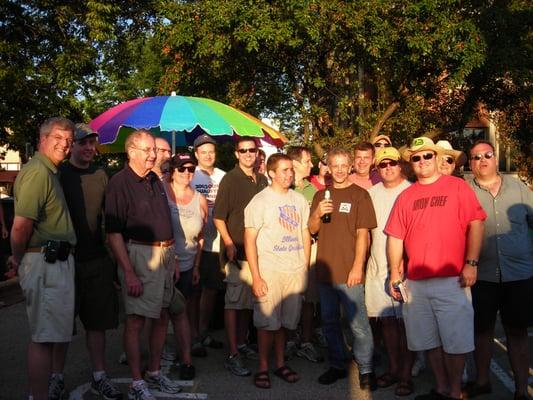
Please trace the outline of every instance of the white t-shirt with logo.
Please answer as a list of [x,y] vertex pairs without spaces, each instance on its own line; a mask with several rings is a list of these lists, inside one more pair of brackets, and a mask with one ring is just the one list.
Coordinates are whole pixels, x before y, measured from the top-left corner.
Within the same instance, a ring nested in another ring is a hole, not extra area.
[[304,196],[290,189],[287,193],[279,193],[267,187],[252,198],[244,211],[246,228],[254,228],[258,230],[257,245],[259,268],[285,272],[295,272],[307,266],[304,249],[303,238],[303,233],[306,229],[309,216],[309,206]]
[[191,185],[197,191],[203,195],[207,199],[208,207],[208,221],[204,228],[204,245],[203,250],[211,252],[219,252],[220,244],[220,236],[213,223],[213,209],[220,182],[225,174],[225,172],[217,168],[216,167],[211,175],[209,175],[198,167],[197,167],[192,180]]

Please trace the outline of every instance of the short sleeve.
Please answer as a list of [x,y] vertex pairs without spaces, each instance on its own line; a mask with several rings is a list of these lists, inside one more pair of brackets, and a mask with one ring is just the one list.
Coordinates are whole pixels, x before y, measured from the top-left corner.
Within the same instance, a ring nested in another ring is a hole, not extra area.
[[41,211],[46,203],[46,201],[52,186],[50,179],[50,175],[45,167],[39,169],[35,167],[21,173],[18,178],[15,186],[15,197],[14,201],[15,215],[27,218],[39,222]]
[[229,212],[229,193],[230,195],[228,180],[228,175],[225,175],[222,179],[219,186],[213,210],[213,218],[216,219],[225,221],[227,219]]
[[458,204],[462,204],[459,208],[459,216],[461,221],[467,225],[472,221],[476,220],[480,220],[484,221],[487,216],[478,199],[474,191],[469,184],[462,180],[458,180],[459,186],[457,192],[460,197]]
[[370,196],[366,190],[361,194],[356,220],[356,229],[363,229],[361,228],[371,229],[376,228],[377,224],[375,212]]
[[406,229],[407,229],[404,216],[404,202],[401,194],[397,199],[392,209],[386,225],[384,231],[386,235],[392,236],[399,239],[404,240],[406,236]]
[[126,219],[127,211],[125,208],[125,201],[120,200],[124,198],[121,195],[121,185],[114,176],[110,181],[110,183],[107,187],[105,195],[105,229],[107,233],[119,233],[123,232],[126,225]]
[[261,207],[258,203],[261,203],[258,195],[255,195],[245,208],[244,213],[244,224],[245,228],[253,228],[259,230],[264,224],[264,213],[265,207]]

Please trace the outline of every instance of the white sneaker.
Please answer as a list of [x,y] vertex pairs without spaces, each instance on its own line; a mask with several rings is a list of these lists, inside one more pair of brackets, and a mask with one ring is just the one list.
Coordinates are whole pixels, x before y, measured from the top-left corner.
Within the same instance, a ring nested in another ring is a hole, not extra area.
[[144,377],[144,379],[150,389],[154,389],[160,392],[170,394],[175,394],[181,392],[181,387],[176,383],[161,373],[157,375],[151,375],[147,372]]
[[151,393],[148,389],[145,382],[143,380],[143,382],[137,385],[133,386],[130,387],[128,393],[128,400],[157,400]]

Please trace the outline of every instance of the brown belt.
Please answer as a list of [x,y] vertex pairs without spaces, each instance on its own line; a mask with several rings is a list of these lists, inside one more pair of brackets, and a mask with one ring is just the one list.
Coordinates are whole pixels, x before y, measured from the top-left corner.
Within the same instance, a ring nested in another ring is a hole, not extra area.
[[165,241],[161,241],[147,242],[130,239],[128,243],[147,246],[156,247],[168,247],[174,244],[175,240],[173,239]]

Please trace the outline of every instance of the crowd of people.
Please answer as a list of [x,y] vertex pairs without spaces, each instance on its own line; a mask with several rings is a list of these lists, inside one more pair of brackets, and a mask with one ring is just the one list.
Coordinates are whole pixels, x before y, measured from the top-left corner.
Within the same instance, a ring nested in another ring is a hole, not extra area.
[[[318,384],[329,385],[348,376],[349,363],[356,362],[359,388],[372,391],[394,385],[397,397],[413,394],[412,370],[416,359],[426,357],[434,375],[434,390],[414,397],[419,400],[472,398],[492,391],[489,372],[496,315],[500,312],[515,383],[514,400],[526,399],[529,369],[527,328],[533,324],[533,297],[533,192],[516,178],[498,173],[498,160],[493,143],[480,139],[466,153],[453,149],[449,142],[417,137],[400,151],[385,134],[358,144],[353,149],[333,148],[320,158],[318,175],[312,176],[312,151],[297,145],[266,158],[253,138],[241,137],[235,141],[236,166],[226,173],[216,167],[216,142],[206,133],[195,138],[192,153],[173,154],[168,142],[143,129],[132,132],[125,142],[127,164],[109,180],[104,170],[93,165],[99,135],[88,126],[57,117],[48,119],[40,127],[39,150],[21,170],[14,185],[15,214],[11,235],[12,256],[8,260],[8,277],[17,275],[24,293],[31,335],[28,351],[29,399],[61,399],[65,395],[64,366],[76,315],[84,326],[92,371],[91,391],[107,400],[124,398],[107,374],[105,362],[106,331],[119,326],[118,286],[125,309],[123,346],[132,381],[127,394],[128,400],[155,400],[151,390],[175,395],[182,387],[161,372],[161,359],[179,361],[179,379],[190,380],[197,375],[192,360],[224,346],[209,330],[221,293],[224,297],[224,322],[227,352],[224,367],[236,377],[252,376],[249,360],[256,360],[253,384],[263,390],[271,387],[269,360],[272,351],[275,377],[294,384],[300,377],[286,362],[293,354],[315,363],[323,360],[319,346],[327,348],[328,369],[318,376]],[[376,377],[375,359],[382,347],[388,361],[385,373]],[[465,356],[472,352],[476,372],[464,383]],[[474,178],[468,181],[453,175],[467,161]],[[145,368],[140,353],[145,331],[150,353]],[[173,325],[175,343],[169,343],[169,322]]]

